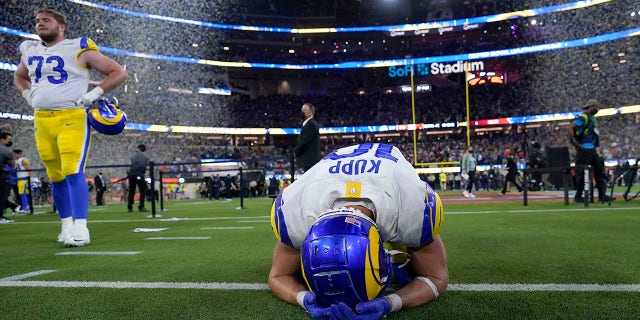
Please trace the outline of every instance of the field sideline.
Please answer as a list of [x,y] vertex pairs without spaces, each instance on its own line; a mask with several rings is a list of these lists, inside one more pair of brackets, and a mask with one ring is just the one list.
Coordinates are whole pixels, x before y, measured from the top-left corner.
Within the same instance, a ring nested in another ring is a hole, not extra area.
[[[269,292],[266,283],[274,241],[268,218],[271,199],[245,199],[243,210],[238,208],[239,202],[191,200],[167,202],[162,217],[147,218],[141,213],[127,213],[125,204],[109,204],[105,207],[91,207],[89,225],[92,235],[92,244],[82,248],[66,249],[54,241],[60,228],[56,215],[15,216],[16,223],[0,225],[0,235],[3,245],[0,255],[0,319],[119,319],[127,318],[156,319],[310,319],[301,308],[281,302]],[[387,319],[635,319],[640,318],[640,236],[640,200],[614,202],[612,206],[594,204],[588,208],[576,205],[564,206],[562,200],[532,201],[526,207],[516,201],[484,202],[480,193],[478,201],[468,201],[446,193],[443,197],[447,214],[441,233],[447,250],[451,282],[449,290],[439,300],[424,306],[389,315]]]

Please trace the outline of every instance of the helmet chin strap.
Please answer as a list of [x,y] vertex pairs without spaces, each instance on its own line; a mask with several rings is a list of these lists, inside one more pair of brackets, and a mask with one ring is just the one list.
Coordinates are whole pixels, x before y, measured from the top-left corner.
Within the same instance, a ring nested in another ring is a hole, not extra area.
[[403,263],[397,266],[398,268],[402,268],[408,264],[411,260],[411,254],[402,250],[394,249],[392,250],[388,250],[387,253],[391,256],[401,255],[406,256],[406,261]]

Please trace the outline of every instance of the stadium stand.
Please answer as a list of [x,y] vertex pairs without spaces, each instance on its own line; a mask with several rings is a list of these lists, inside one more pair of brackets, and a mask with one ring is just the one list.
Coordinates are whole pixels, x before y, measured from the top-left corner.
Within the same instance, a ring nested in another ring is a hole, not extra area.
[[[318,106],[317,118],[324,127],[412,123],[414,106],[416,123],[443,123],[465,121],[467,100],[463,74],[416,76],[416,82],[430,84],[431,90],[413,96],[396,89],[409,83],[409,77],[391,78],[387,68],[300,70],[230,68],[109,53],[129,70],[132,79],[116,94],[132,123],[209,127],[274,128],[299,127],[299,105],[308,100]],[[640,12],[633,17],[633,1],[626,0],[544,15],[534,18],[522,17],[486,24],[465,31],[446,31],[417,35],[395,36],[383,32],[300,34],[215,29],[197,25],[133,16],[66,1],[43,2],[65,13],[74,24],[69,36],[88,35],[101,46],[133,52],[224,61],[306,64],[448,55],[504,49],[577,39],[638,27]],[[486,65],[504,73],[504,84],[468,87],[469,120],[474,120],[580,111],[580,105],[588,97],[595,97],[606,107],[636,105],[640,102],[637,36],[576,48],[490,59]],[[150,2],[109,0],[98,3],[128,10],[196,21],[295,28],[338,26],[388,25],[445,19],[446,15],[429,16],[436,8],[420,5],[399,8],[382,18],[374,1],[179,1],[165,1],[162,6],[152,6]],[[198,134],[162,133],[128,130],[121,136],[111,137],[94,134],[89,166],[127,164],[131,151],[120,139],[134,140],[149,146],[149,154],[157,163],[196,162],[201,158],[232,157],[235,149],[243,159],[265,158],[276,155],[288,159],[288,149],[276,147],[266,136],[234,136],[227,134]],[[473,130],[471,139],[483,163],[500,163],[502,151],[536,141],[546,148],[566,145],[564,135],[567,121],[539,122],[527,127],[516,125],[497,126],[491,131]],[[42,168],[33,143],[33,130],[29,121],[12,119],[17,115],[30,115],[32,111],[13,88],[11,71],[3,70],[0,74],[0,87],[3,93],[1,128],[14,133],[15,143],[30,155],[36,168]],[[639,113],[600,117],[604,139],[603,143],[605,159],[618,160],[636,157],[640,149],[636,135],[640,126]],[[467,139],[464,126],[444,132],[419,131],[416,137],[417,162],[456,162],[466,146]],[[411,162],[415,161],[412,132],[392,132],[388,134],[372,133],[323,135],[323,152],[356,142],[385,142],[397,145]],[[555,1],[477,1],[473,7],[469,5],[450,8],[454,18],[474,17],[559,4]],[[3,15],[0,25],[25,32],[32,32],[31,13],[39,1],[7,1],[0,4]],[[0,62],[17,63],[17,45],[25,38],[9,33],[0,33]],[[230,88],[231,95],[198,94],[198,88]],[[111,168],[110,177],[125,176],[120,168]]]

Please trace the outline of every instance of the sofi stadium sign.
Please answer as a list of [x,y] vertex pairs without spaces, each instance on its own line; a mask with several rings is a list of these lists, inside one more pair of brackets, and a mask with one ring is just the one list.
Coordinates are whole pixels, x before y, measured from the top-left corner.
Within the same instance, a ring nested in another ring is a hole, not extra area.
[[[484,63],[481,61],[472,61],[470,62],[458,61],[454,63],[442,63],[420,64],[414,65],[415,69],[415,73],[414,76],[425,76],[430,74],[437,75],[467,72],[484,71]],[[388,68],[388,76],[392,78],[406,77],[411,75],[411,65],[407,65],[403,66],[392,66]]]

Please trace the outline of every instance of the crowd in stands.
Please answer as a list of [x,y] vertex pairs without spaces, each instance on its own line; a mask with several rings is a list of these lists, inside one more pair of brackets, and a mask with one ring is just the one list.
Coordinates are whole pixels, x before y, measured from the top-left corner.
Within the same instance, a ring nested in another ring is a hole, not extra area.
[[[147,145],[149,157],[165,172],[183,173],[202,170],[197,164],[203,159],[229,159],[245,161],[249,168],[264,169],[269,172],[289,173],[290,169],[290,148],[274,146],[272,141],[266,141],[266,137],[259,137],[255,140],[248,140],[243,137],[223,136],[212,136],[201,134],[175,134],[127,131],[119,136],[105,136],[98,133],[93,134],[88,166],[108,166],[105,170],[112,177],[125,177],[130,157],[139,142]],[[467,145],[464,127],[451,134],[427,134],[428,130],[416,133],[416,147],[417,155],[414,160],[413,132],[409,131],[394,133],[383,136],[372,134],[341,135],[337,134],[323,136],[321,142],[322,153],[326,155],[334,149],[353,144],[379,142],[392,144],[398,146],[410,162],[424,163],[445,162],[458,163]],[[566,123],[543,123],[540,127],[525,129],[522,125],[500,131],[471,136],[471,142],[478,154],[478,163],[484,165],[501,164],[503,154],[506,149],[521,150],[535,142],[540,143],[544,149],[555,147],[567,147]],[[605,159],[624,159],[637,158],[640,154],[640,142],[637,138],[636,134],[640,128],[640,115],[634,114],[599,118],[603,138],[602,143]],[[33,160],[34,168],[43,168],[33,142],[33,129],[30,122],[25,120],[11,120],[1,119],[0,129],[14,133],[14,145],[25,150],[25,156]],[[621,127],[627,128],[621,131]]]
[[[637,26],[637,19],[628,14],[636,9],[632,0],[625,0],[540,16],[540,23],[532,24],[528,18],[518,18],[483,24],[478,28],[469,29],[461,34],[432,32],[415,36],[390,37],[386,32],[355,33],[350,35],[297,34],[261,32],[242,30],[224,30],[201,26],[198,22],[241,25],[265,26],[250,19],[252,15],[281,17],[278,27],[300,28],[277,14],[285,15],[280,9],[289,8],[295,16],[304,17],[308,12],[318,16],[333,16],[334,20],[321,25],[308,25],[314,22],[305,21],[293,23],[307,23],[306,27],[335,27],[344,26],[338,16],[350,11],[349,24],[367,25],[365,20],[354,18],[370,7],[365,1],[190,1],[164,1],[160,7],[152,2],[115,0],[102,2],[115,8],[191,21],[186,23],[134,16],[65,1],[59,1],[51,4],[53,8],[65,12],[70,23],[68,30],[69,36],[89,36],[102,46],[134,52],[183,57],[241,62],[293,63],[300,64],[389,59],[457,54],[509,48],[585,38],[626,29]],[[379,11],[374,25],[385,23],[384,16],[397,21],[386,24],[412,23],[489,15],[552,5],[549,1],[529,1],[524,4],[517,1],[486,1],[492,5],[468,9],[445,3],[437,7],[450,6],[451,13],[429,17],[429,8],[410,7],[409,15],[399,13],[391,14],[388,9]],[[30,4],[18,5],[3,2],[0,6],[9,21],[2,21],[3,26],[24,31],[33,31],[32,13],[34,8]],[[239,48],[226,51],[220,49],[229,41]],[[271,43],[280,43],[283,50],[263,50],[272,47]],[[240,42],[258,44],[241,49]],[[598,57],[600,51],[588,53],[591,57]],[[290,48],[298,48],[294,54],[288,54]]]
[[[316,117],[322,127],[413,123],[412,103],[415,107],[415,123],[455,123],[466,120],[467,95],[460,75],[442,76],[454,85],[447,87],[434,87],[432,91],[416,94],[414,100],[409,93],[385,93],[376,85],[364,94],[356,94],[357,84],[346,88],[340,93],[299,96],[286,94],[217,96],[192,93],[197,87],[228,87],[232,85],[225,68],[193,63],[167,61],[107,53],[127,68],[131,78],[116,94],[131,123],[218,127],[298,128],[301,124],[300,107],[304,102],[312,102],[317,108]],[[243,38],[249,31],[224,31],[192,25],[130,16],[64,1],[52,3],[53,8],[65,12],[69,23],[69,38],[86,34],[102,46],[141,53],[231,61],[248,61],[286,63],[330,63],[368,59],[404,58],[409,51],[413,57],[474,52],[588,37],[639,26],[627,13],[631,1],[625,0],[569,12],[543,16],[546,26],[534,27],[519,19],[515,26],[520,29],[509,38],[486,38],[450,43],[441,47],[421,38],[389,39],[388,49],[355,50],[343,53],[301,51],[293,55],[286,52],[255,50],[225,52],[219,48],[230,38]],[[584,47],[504,58],[503,63],[509,67],[506,85],[488,85],[468,88],[469,119],[473,120],[579,111],[587,99],[596,98],[605,108],[639,104],[638,37],[630,38]],[[106,169],[105,175],[116,178],[126,176],[126,167],[137,143],[147,144],[149,157],[168,171],[198,171],[197,163],[203,158],[225,158],[246,160],[252,167],[283,171],[289,168],[290,150],[275,146],[263,136],[253,140],[224,135],[158,133],[127,130],[123,135],[113,137],[94,134],[88,166],[119,166]],[[354,11],[368,1],[310,1],[306,2],[284,1],[164,1],[164,6],[151,6],[153,2],[108,0],[101,3],[135,11],[201,21],[246,24],[258,15],[336,16],[337,8]],[[414,157],[413,132],[405,132],[389,135],[363,134],[322,136],[322,154],[349,144],[367,142],[383,142],[397,145],[411,162],[457,162],[467,144],[465,128],[454,128],[452,133],[429,134],[428,130],[417,133]],[[565,122],[542,122],[539,127],[512,126],[497,132],[473,133],[471,139],[481,164],[500,164],[504,149],[518,150],[535,141],[545,148],[567,146]],[[636,113],[599,117],[604,155],[608,159],[626,159],[640,157],[640,115]],[[2,118],[0,128],[14,134],[14,146],[23,149],[36,168],[43,168],[34,145],[32,122]],[[0,2],[3,15],[0,25],[27,32],[33,32],[33,7],[20,1]],[[3,94],[0,112],[22,115],[32,114],[32,110],[13,87],[13,74],[9,71],[0,69],[0,87]],[[0,62],[18,63],[17,46],[25,38],[0,32]],[[288,42],[292,35],[256,33],[247,35],[250,40]],[[496,10],[503,12],[525,8],[512,2],[502,1]],[[290,2],[297,4],[287,14],[283,5]],[[538,1],[530,7],[551,5],[551,1]],[[191,89],[191,93],[178,93],[168,88]],[[619,53],[625,53],[626,63],[621,63]],[[172,166],[167,163],[189,163],[181,166]],[[591,63],[599,63],[599,71],[593,68]],[[311,71],[300,74],[313,78]],[[491,48],[485,48],[482,43],[491,43]],[[317,38],[306,41],[318,44]],[[385,37],[376,34],[376,41]],[[332,42],[322,48],[332,48]]]

